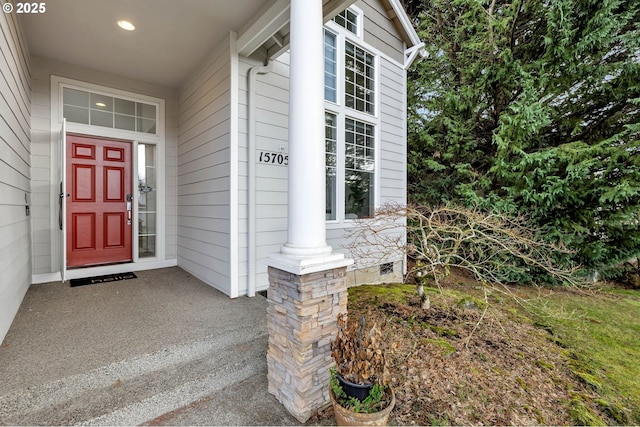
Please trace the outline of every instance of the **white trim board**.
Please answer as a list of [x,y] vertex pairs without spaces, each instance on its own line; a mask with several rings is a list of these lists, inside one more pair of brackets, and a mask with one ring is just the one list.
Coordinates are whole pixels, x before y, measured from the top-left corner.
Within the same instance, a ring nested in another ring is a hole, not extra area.
[[[72,279],[90,277],[111,274],[115,274],[133,271],[141,271],[172,267],[178,266],[176,258],[167,260],[147,262],[129,263],[119,264],[104,266],[83,268],[67,270],[67,280]],[[61,276],[59,272],[54,273],[38,274],[32,275],[32,284],[55,282],[61,281]]]

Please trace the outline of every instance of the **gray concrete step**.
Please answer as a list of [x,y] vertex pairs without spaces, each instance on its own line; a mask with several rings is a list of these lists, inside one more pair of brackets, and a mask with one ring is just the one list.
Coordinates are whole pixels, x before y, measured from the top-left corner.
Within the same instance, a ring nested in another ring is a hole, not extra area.
[[170,346],[160,351],[117,362],[80,374],[73,375],[11,392],[0,397],[0,425],[132,425],[144,423],[181,408],[249,378],[266,375],[266,361],[264,355],[267,339],[264,329],[241,325],[217,334],[211,335],[189,342]]

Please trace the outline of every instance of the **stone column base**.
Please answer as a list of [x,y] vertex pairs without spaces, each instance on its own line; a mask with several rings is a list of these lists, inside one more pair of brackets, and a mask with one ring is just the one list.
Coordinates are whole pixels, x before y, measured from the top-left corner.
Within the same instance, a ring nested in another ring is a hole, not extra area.
[[315,412],[329,402],[329,369],[333,364],[330,347],[337,333],[337,315],[347,311],[346,266],[303,275],[294,274],[269,266],[269,276],[270,286],[268,290],[267,326],[269,337],[269,344],[267,356],[269,392],[274,395],[296,419],[302,423],[306,422]]

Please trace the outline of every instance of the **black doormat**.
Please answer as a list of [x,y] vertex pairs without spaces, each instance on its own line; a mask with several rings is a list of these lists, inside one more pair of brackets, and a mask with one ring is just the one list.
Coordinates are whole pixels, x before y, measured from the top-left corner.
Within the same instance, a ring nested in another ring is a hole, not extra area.
[[138,277],[132,272],[125,272],[127,273],[112,274],[108,275],[85,278],[73,279],[70,280],[70,287],[74,287],[94,284],[101,283],[133,279]]

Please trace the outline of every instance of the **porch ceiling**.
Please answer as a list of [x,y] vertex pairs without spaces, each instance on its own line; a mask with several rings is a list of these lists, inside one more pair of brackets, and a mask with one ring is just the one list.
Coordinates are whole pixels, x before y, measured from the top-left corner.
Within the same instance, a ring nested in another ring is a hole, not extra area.
[[[46,2],[46,13],[20,15],[31,55],[48,58],[167,87],[177,88],[210,52],[232,30],[239,32],[254,19],[254,15],[276,2],[272,0],[107,0],[57,0]],[[134,32],[123,31],[115,23],[123,18],[137,25]]]

